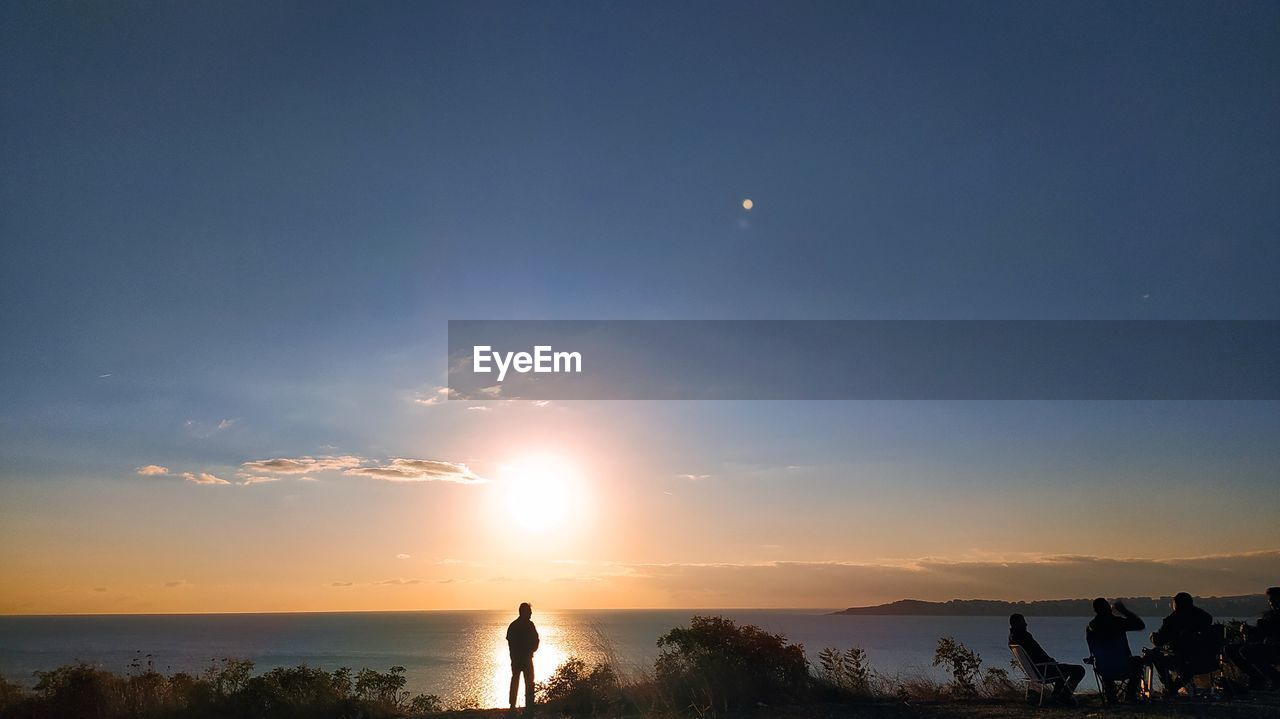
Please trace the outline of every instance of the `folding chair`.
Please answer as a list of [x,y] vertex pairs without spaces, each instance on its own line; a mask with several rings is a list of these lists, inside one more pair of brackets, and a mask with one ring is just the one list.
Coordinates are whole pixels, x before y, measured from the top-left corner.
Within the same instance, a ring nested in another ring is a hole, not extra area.
[[[1218,698],[1218,693],[1215,689],[1213,680],[1224,666],[1225,625],[1217,624],[1194,638],[1192,642],[1194,657],[1186,668],[1187,680],[1184,686],[1189,696],[1195,698]],[[1201,689],[1195,680],[1203,676],[1209,676],[1209,685],[1207,689]]]
[[1029,700],[1033,692],[1039,692],[1038,706],[1043,706],[1045,695],[1053,691],[1054,682],[1064,678],[1056,662],[1035,663],[1022,646],[1015,644],[1008,644],[1014,658],[1024,675],[1024,699]]
[[1084,662],[1092,667],[1096,683],[1105,704],[1109,704],[1116,699],[1107,692],[1105,683],[1118,682],[1117,694],[1127,693],[1129,682],[1133,681],[1132,659],[1127,641],[1122,637],[1101,645],[1088,636],[1087,641],[1091,654]]

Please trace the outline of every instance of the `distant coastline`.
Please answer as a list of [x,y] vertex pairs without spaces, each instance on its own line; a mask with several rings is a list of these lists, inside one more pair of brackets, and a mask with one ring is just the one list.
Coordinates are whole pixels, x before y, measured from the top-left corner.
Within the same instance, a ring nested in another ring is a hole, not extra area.
[[[1007,602],[1006,601],[973,599],[940,602],[906,599],[874,606],[853,607],[830,613],[834,615],[869,616],[874,615],[897,616],[994,616],[1021,613],[1028,616],[1092,616],[1091,598]],[[1248,617],[1258,615],[1268,607],[1267,600],[1263,594],[1219,597],[1196,597],[1196,604],[1217,617]],[[1133,597],[1119,599],[1138,615],[1153,616],[1168,614],[1172,597]]]

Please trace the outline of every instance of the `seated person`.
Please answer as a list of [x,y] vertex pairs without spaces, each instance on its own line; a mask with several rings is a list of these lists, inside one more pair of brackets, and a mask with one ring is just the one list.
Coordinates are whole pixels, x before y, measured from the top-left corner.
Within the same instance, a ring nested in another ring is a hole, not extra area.
[[1085,670],[1083,666],[1058,662],[1045,651],[1028,631],[1026,621],[1023,615],[1014,613],[1009,617],[1010,630],[1008,643],[1023,648],[1034,664],[1048,664],[1042,670],[1042,679],[1047,682],[1053,682],[1054,687],[1053,694],[1054,699],[1064,704],[1074,705],[1072,694],[1085,675]]
[[1270,607],[1262,616],[1253,627],[1245,625],[1245,643],[1241,645],[1231,645],[1227,647],[1227,658],[1242,671],[1249,676],[1252,687],[1261,689],[1268,688],[1280,690],[1280,675],[1275,666],[1280,663],[1280,586],[1267,589],[1266,594]]
[[1157,650],[1149,654],[1148,658],[1158,673],[1167,695],[1175,695],[1195,674],[1216,668],[1218,643],[1213,639],[1213,617],[1208,613],[1195,605],[1190,594],[1182,592],[1174,596],[1172,603],[1173,612],[1164,619],[1159,629],[1151,635],[1151,641]]
[[1113,606],[1104,598],[1094,599],[1093,606],[1096,616],[1089,622],[1086,632],[1086,640],[1095,660],[1095,669],[1103,683],[1103,692],[1108,700],[1115,700],[1115,681],[1126,681],[1126,701],[1136,702],[1143,665],[1142,658],[1133,656],[1128,643],[1126,632],[1145,630],[1145,624],[1142,619],[1127,609],[1122,602],[1117,600]]

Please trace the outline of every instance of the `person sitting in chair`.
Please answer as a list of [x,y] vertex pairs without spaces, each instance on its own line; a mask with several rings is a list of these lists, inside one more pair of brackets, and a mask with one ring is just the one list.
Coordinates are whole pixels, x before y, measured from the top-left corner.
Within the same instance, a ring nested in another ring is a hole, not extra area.
[[1112,605],[1104,598],[1099,597],[1093,601],[1095,616],[1087,625],[1086,639],[1095,661],[1095,669],[1103,683],[1104,697],[1109,701],[1115,699],[1115,681],[1126,681],[1126,701],[1137,701],[1138,687],[1143,665],[1141,658],[1133,656],[1128,643],[1126,632],[1145,630],[1145,624],[1142,619],[1130,611],[1118,600]]
[[1164,619],[1159,629],[1151,635],[1151,641],[1158,651],[1151,652],[1148,657],[1164,685],[1166,695],[1173,696],[1197,673],[1204,673],[1202,668],[1209,668],[1209,660],[1216,660],[1218,646],[1212,639],[1213,619],[1209,613],[1194,605],[1192,596],[1184,591],[1174,596],[1172,603],[1173,612]]
[[1043,649],[1027,629],[1027,623],[1022,614],[1015,613],[1009,617],[1010,629],[1008,644],[1022,647],[1034,664],[1044,665],[1042,677],[1046,682],[1052,681],[1054,687],[1053,698],[1064,705],[1074,705],[1073,692],[1085,675],[1085,670],[1083,666],[1058,662]]
[[1280,690],[1280,673],[1275,666],[1280,663],[1280,587],[1272,587],[1266,590],[1266,596],[1270,606],[1254,626],[1245,625],[1245,643],[1241,645],[1232,645],[1228,647],[1228,659],[1242,671],[1249,676],[1252,687],[1258,689],[1270,688]]

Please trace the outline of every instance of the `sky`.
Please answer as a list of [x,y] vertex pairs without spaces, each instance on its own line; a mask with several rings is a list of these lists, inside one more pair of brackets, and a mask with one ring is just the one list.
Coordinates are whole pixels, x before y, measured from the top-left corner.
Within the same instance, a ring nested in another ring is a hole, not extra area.
[[1280,405],[1264,401],[633,401],[445,401],[448,319],[1277,319],[1280,257],[1280,6],[1266,2],[412,3],[4,3],[0,13],[0,613],[490,608],[527,600],[544,607],[839,607],[911,597],[924,599],[1250,593],[1280,582]]

